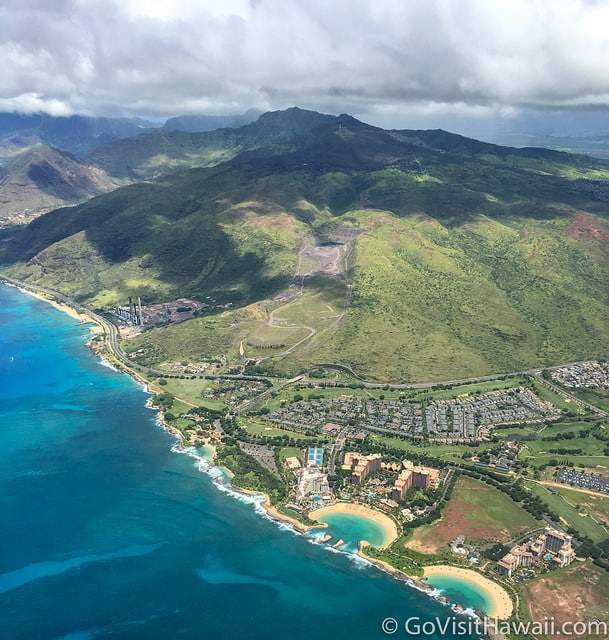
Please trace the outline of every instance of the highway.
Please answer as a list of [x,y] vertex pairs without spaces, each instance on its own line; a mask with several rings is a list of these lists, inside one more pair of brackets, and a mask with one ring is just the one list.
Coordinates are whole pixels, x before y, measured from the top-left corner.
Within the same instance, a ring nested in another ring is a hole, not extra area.
[[[581,360],[557,365],[505,373],[442,381],[411,383],[387,383],[365,380],[361,378],[348,366],[338,363],[320,363],[316,365],[343,371],[356,378],[360,384],[367,388],[410,389],[425,389],[440,385],[454,385],[470,384],[523,375],[536,377],[540,383],[545,384],[556,392],[585,407],[592,412],[602,417],[606,417],[608,413],[597,407],[581,400],[574,395],[541,377],[542,370],[550,370],[581,363]],[[120,346],[120,335],[118,327],[111,321],[88,307],[58,292],[40,286],[22,282],[0,273],[0,280],[19,288],[39,293],[73,308],[77,311],[85,314],[102,327],[108,347],[116,358],[126,367],[143,375],[162,376],[171,376],[167,372],[144,366],[132,361]],[[299,376],[291,379],[260,375],[232,374],[181,374],[189,378],[224,379],[241,379],[262,380],[283,386],[300,381],[310,382],[320,386],[338,386],[331,382]],[[246,403],[242,410],[260,400],[257,398]]]

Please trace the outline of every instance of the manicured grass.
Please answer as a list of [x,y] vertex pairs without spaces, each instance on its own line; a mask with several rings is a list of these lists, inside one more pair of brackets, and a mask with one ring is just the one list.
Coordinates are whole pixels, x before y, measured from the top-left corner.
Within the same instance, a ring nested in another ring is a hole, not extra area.
[[211,380],[199,379],[185,379],[167,378],[164,386],[159,385],[158,381],[152,384],[154,387],[173,395],[178,399],[182,399],[187,403],[198,406],[221,410],[225,409],[225,405],[221,400],[217,400],[210,398],[204,398],[200,395],[204,389],[207,389],[214,384]]
[[296,457],[302,462],[304,455],[302,448],[292,447],[283,447],[278,450],[278,456],[281,461],[285,460],[287,458],[292,457]]
[[606,539],[609,535],[604,528],[589,517],[580,515],[578,509],[563,498],[562,491],[554,487],[547,487],[534,482],[526,481],[525,485],[533,493],[538,496],[555,512],[561,517],[566,525],[572,527],[582,534],[597,542]]
[[609,471],[609,457],[605,456],[583,455],[542,454],[537,454],[534,456],[527,455],[526,451],[521,453],[521,458],[526,460],[531,465],[535,467],[539,467],[544,465],[548,465],[553,460],[557,461],[561,464],[571,463],[575,466],[588,467],[592,470],[598,466]]
[[474,479],[462,477],[457,482],[451,498],[440,520],[430,525],[417,528],[407,543],[410,548],[423,553],[437,553],[445,549],[452,539],[459,535],[465,535],[466,539],[482,543],[499,542],[504,543],[529,530],[539,527],[540,523],[521,507],[500,491]]
[[303,433],[280,428],[269,422],[265,422],[251,417],[241,417],[238,421],[239,425],[250,434],[258,436],[265,436],[269,437],[284,436],[297,440],[308,441],[315,439]]
[[[609,496],[594,495],[586,492],[570,488],[561,488],[553,487],[570,503],[576,506],[579,510],[589,514],[602,524],[604,522],[606,527],[609,523]],[[606,535],[609,537],[609,530]]]
[[372,441],[393,449],[398,449],[402,450],[406,453],[411,452],[414,454],[425,454],[445,460],[449,462],[456,462],[463,463],[463,454],[466,453],[473,455],[495,446],[490,443],[485,443],[474,447],[458,444],[431,444],[417,445],[413,441],[405,439],[377,434],[371,434],[370,437]]
[[583,400],[593,405],[597,406],[606,411],[609,411],[609,391],[598,389],[599,390],[577,391],[576,395]]
[[536,380],[533,383],[534,390],[540,398],[551,403],[556,407],[561,410],[574,412],[581,415],[586,413],[587,411],[569,399],[556,392],[547,386],[542,381]]
[[293,401],[295,395],[301,395],[306,401],[310,395],[326,398],[334,398],[343,396],[366,399],[371,398],[379,398],[383,395],[385,399],[396,399],[405,394],[398,390],[366,389],[336,388],[332,387],[326,388],[311,388],[290,386],[284,388],[275,395],[267,399],[261,406],[267,407],[272,411],[280,407],[284,403],[288,403]]
[[465,395],[469,395],[477,393],[483,393],[496,390],[513,388],[526,385],[528,378],[520,376],[507,378],[503,380],[496,380],[464,385],[455,386],[449,389],[436,390],[432,389],[427,389],[415,392],[412,396],[413,400],[425,399],[434,400],[443,400],[450,399]]
[[[561,454],[550,451],[553,449],[581,449],[581,454],[576,455],[589,456],[593,456],[602,452],[607,444],[592,437],[582,438],[575,437],[574,439],[545,441],[544,440],[528,441],[526,444],[529,454],[537,459],[541,456],[553,456],[559,458],[565,457]],[[546,436],[546,430],[541,434]]]

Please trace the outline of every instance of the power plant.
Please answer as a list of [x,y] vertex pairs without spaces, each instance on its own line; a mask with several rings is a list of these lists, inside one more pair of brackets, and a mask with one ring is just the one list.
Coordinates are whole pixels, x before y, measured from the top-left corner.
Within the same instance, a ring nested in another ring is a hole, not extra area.
[[140,295],[137,298],[137,302],[130,296],[128,300],[128,306],[116,306],[114,309],[114,314],[122,320],[131,325],[143,325],[142,304]]

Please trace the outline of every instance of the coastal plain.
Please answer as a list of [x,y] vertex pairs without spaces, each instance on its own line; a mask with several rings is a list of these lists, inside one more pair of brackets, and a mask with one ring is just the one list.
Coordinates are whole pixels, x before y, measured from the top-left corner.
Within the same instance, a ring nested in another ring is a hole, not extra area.
[[[555,377],[557,368],[570,366],[579,385],[579,367],[605,367],[609,337],[609,201],[601,185],[609,178],[608,165],[593,159],[545,150],[497,147],[440,131],[387,131],[355,120],[292,109],[268,114],[244,130],[197,137],[198,153],[171,162],[174,170],[67,209],[57,210],[0,236],[0,267],[7,280],[100,327],[89,343],[100,356],[146,385],[162,425],[178,439],[181,452],[213,451],[213,463],[230,480],[220,488],[257,504],[268,516],[328,547],[360,555],[400,579],[429,592],[435,578],[447,584],[434,596],[480,615],[523,620],[546,611],[539,603],[580,565],[603,593],[609,576],[608,509],[601,478],[609,475],[609,422],[604,388],[568,387]],[[130,156],[125,142],[104,149],[106,168],[119,174],[125,157],[136,164],[151,161],[145,146]],[[229,570],[206,565],[199,572],[206,584],[242,584]],[[563,469],[572,469],[601,491],[556,483]],[[265,577],[256,576],[253,584],[268,585]]]

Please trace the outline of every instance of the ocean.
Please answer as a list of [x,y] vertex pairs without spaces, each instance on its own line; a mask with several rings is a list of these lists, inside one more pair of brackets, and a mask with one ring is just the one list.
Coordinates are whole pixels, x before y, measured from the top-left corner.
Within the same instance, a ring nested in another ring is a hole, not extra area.
[[[7,286],[0,286],[0,639],[199,639],[368,639],[385,637],[380,625],[389,616],[400,622],[415,615],[425,620],[452,615],[450,609],[350,555],[332,551],[263,517],[258,506],[218,488],[193,457],[177,452],[174,439],[157,425],[154,412],[145,407],[146,393],[134,380],[103,365],[86,346],[88,328],[50,306]],[[394,637],[407,636],[401,628]]]

